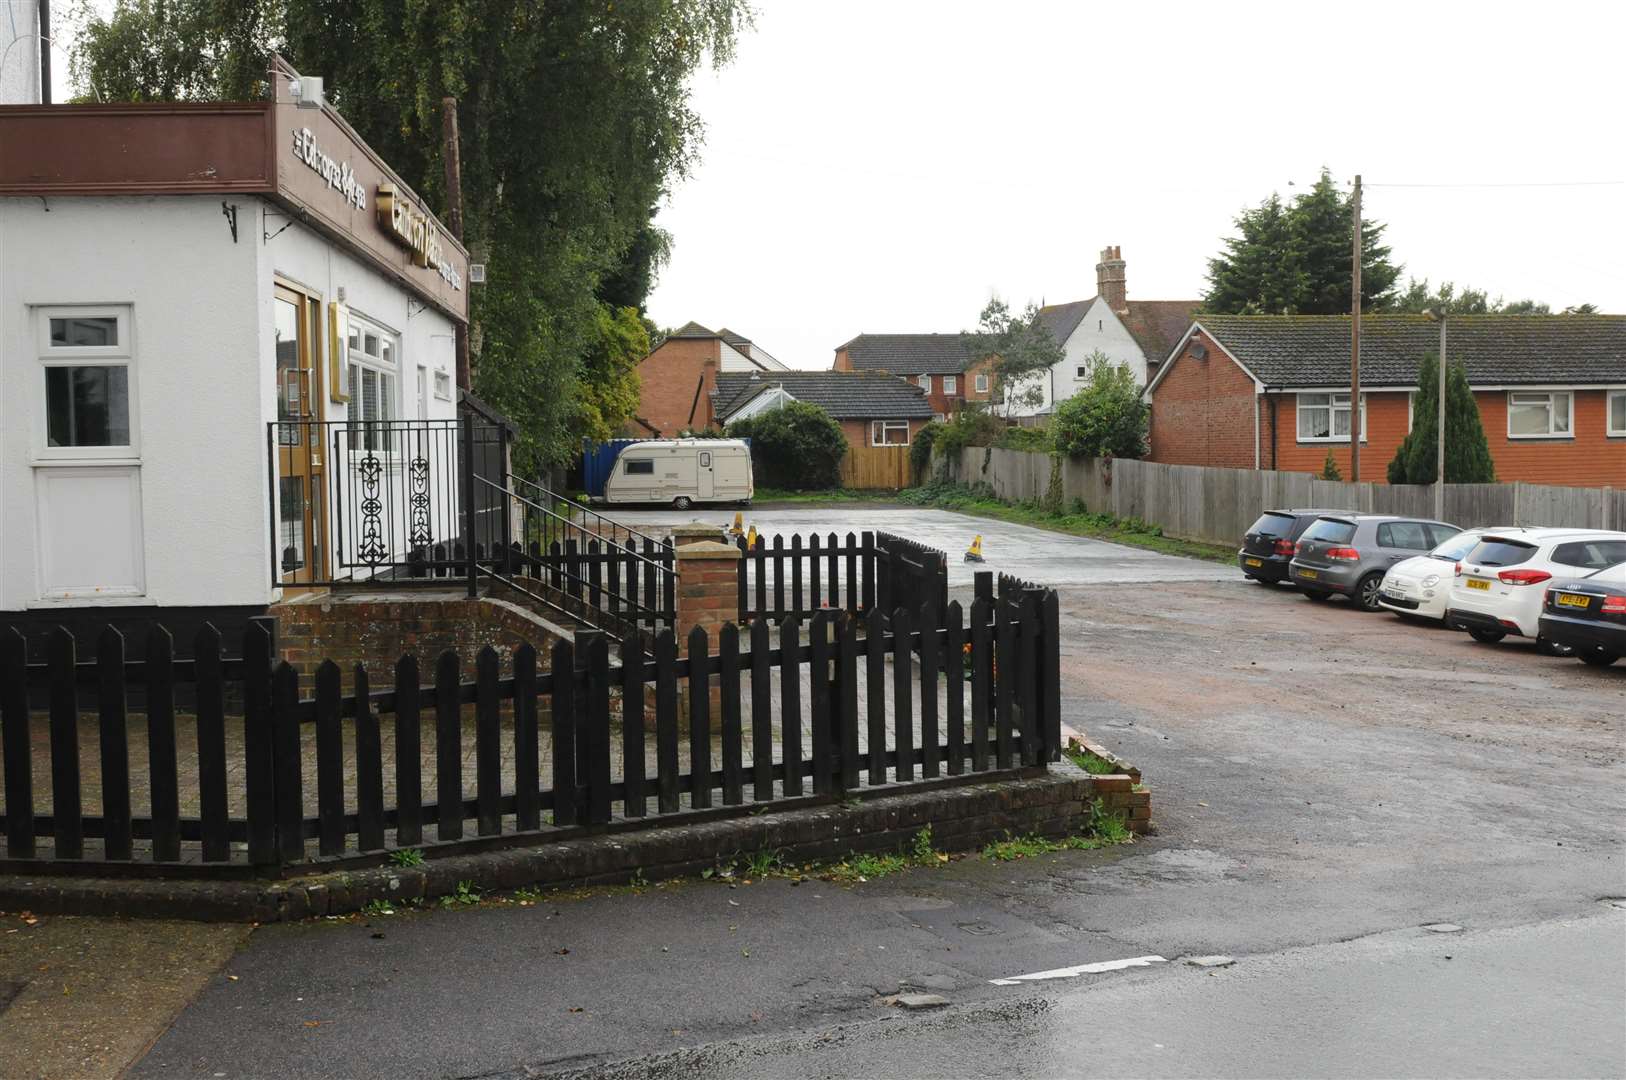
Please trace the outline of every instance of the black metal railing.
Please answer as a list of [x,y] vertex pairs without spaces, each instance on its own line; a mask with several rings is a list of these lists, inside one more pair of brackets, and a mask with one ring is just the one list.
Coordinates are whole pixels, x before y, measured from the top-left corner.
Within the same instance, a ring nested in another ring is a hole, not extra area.
[[[673,630],[625,638],[614,658],[604,635],[585,631],[541,654],[527,643],[502,656],[490,646],[478,650],[471,674],[453,651],[438,655],[427,672],[408,654],[384,672],[323,661],[310,681],[274,657],[271,635],[258,623],[245,631],[240,662],[224,662],[218,635],[206,627],[190,661],[176,661],[168,632],[152,624],[136,661],[127,661],[124,635],[110,627],[100,635],[94,664],[78,664],[73,634],[55,629],[43,657],[30,658],[20,633],[0,633],[0,753],[4,764],[3,871],[94,874],[264,874],[341,859],[381,862],[392,851],[411,848],[462,851],[525,834],[536,842],[568,838],[615,821],[683,824],[713,805],[769,804],[810,794],[835,799],[862,788],[1044,767],[1059,751],[1059,701],[1042,674],[1055,668],[1054,595],[1011,589],[1004,598],[977,599],[966,618],[958,601],[935,610],[821,611],[811,619],[757,620],[744,632],[728,623],[712,638],[698,626],[680,643]],[[242,701],[241,716],[227,713],[228,697]],[[463,746],[474,748],[471,775]]]

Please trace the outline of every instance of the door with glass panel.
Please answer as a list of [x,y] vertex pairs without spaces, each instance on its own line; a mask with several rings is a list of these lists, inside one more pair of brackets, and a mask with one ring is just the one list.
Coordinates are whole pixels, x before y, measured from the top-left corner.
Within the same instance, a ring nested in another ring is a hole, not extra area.
[[286,585],[327,580],[324,441],[320,424],[323,406],[318,303],[311,297],[278,285],[273,302],[277,412],[278,552],[279,580]]

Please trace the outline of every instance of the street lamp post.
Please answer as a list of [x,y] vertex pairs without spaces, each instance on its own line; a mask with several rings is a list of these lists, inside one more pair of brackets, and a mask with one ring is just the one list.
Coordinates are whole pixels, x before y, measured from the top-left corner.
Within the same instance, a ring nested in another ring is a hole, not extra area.
[[1447,313],[1443,304],[1424,311],[1429,319],[1439,322],[1440,328],[1438,359],[1437,444],[1434,502],[1434,515],[1436,520],[1444,520],[1446,381]]

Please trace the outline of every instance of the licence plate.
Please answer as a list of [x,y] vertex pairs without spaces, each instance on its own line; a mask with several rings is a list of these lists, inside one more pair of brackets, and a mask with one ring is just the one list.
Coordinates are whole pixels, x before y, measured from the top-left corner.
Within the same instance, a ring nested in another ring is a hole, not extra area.
[[1248,558],[1244,560],[1246,566],[1251,567],[1262,567],[1262,560],[1257,558]]
[[1297,571],[1299,577],[1307,579],[1315,579],[1318,575],[1316,570],[1301,569]]
[[1581,595],[1558,592],[1554,594],[1555,605],[1559,606],[1585,609],[1589,606],[1589,597]]
[[1388,598],[1394,600],[1404,599],[1404,593],[1393,589],[1384,589],[1383,595]]
[[1490,590],[1490,585],[1489,581],[1469,578],[1466,582],[1466,586],[1471,589],[1486,591]]

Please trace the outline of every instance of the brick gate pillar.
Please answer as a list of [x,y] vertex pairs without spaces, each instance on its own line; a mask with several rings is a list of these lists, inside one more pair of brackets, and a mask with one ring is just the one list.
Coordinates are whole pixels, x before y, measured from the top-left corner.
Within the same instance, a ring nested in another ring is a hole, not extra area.
[[[711,539],[680,539],[674,537],[674,558],[678,579],[676,587],[676,643],[679,656],[687,656],[688,636],[695,626],[704,628],[708,636],[708,653],[716,655],[719,631],[725,623],[736,622],[738,615],[738,577],[741,553],[737,547]],[[713,675],[709,693],[711,728],[717,731],[720,726],[720,683]],[[680,687],[680,730],[687,731],[689,726],[689,689],[686,680]]]

